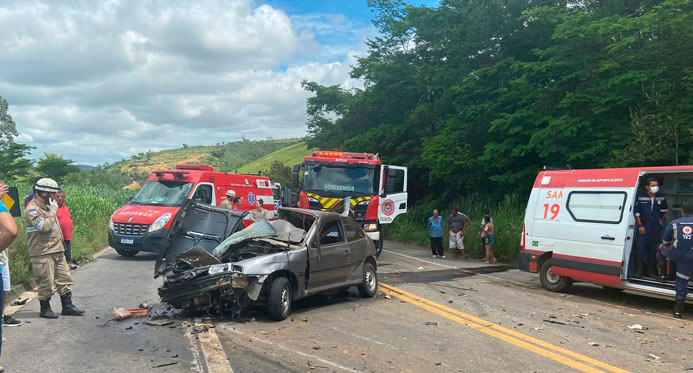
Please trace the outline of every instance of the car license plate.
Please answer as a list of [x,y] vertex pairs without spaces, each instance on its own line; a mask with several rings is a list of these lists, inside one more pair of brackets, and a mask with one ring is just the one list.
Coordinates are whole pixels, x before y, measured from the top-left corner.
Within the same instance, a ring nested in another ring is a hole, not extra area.
[[134,244],[134,239],[132,238],[121,238],[121,241],[119,241],[123,244]]

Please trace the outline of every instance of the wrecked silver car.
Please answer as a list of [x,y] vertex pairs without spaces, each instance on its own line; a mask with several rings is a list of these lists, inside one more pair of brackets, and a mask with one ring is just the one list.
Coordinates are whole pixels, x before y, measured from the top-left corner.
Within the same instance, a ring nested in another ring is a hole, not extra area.
[[159,254],[154,277],[163,276],[165,281],[158,291],[162,301],[181,309],[205,311],[234,318],[240,316],[241,311],[251,305],[265,305],[270,318],[283,321],[290,313],[294,301],[325,290],[344,289],[356,285],[362,297],[374,297],[378,287],[376,269],[375,244],[347,212],[343,214],[291,208],[280,209],[276,220],[256,222],[241,230],[245,212],[229,210],[193,202],[184,207],[172,225],[169,248]]

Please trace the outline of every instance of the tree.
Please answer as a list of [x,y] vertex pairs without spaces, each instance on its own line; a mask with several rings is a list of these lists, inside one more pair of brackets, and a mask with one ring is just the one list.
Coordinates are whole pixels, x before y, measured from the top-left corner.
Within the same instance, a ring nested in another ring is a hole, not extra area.
[[18,135],[15,122],[8,112],[8,102],[0,96],[0,177],[6,182],[29,174],[32,169],[32,162],[25,158],[33,148],[27,145],[14,143],[14,139]]
[[292,172],[290,167],[286,166],[279,161],[276,160],[271,163],[270,168],[267,172],[267,176],[274,182],[279,182],[282,186],[286,187],[290,187],[292,184]]
[[38,160],[36,169],[41,176],[55,179],[56,181],[60,181],[68,174],[80,172],[80,168],[73,164],[73,160],[65,159],[61,155],[54,153],[45,153],[43,157]]
[[12,117],[7,113],[8,109],[8,102],[0,96],[0,144],[6,144],[12,142],[18,134],[16,129],[16,125]]

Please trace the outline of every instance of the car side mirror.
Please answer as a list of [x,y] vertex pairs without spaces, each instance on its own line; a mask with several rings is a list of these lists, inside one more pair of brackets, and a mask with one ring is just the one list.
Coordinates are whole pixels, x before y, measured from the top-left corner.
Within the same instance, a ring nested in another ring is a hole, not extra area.
[[293,168],[292,172],[293,182],[293,186],[298,189],[299,179],[300,165],[294,165]]

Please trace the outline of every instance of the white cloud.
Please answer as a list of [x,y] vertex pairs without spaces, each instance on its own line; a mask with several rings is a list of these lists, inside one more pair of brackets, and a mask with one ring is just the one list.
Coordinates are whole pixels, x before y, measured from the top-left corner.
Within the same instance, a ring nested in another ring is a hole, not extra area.
[[[291,16],[267,5],[256,6],[251,0],[223,1],[162,1],[57,2],[31,3],[17,0],[0,4],[0,95],[7,99],[21,135],[17,140],[36,147],[35,157],[45,152],[58,152],[81,163],[111,162],[138,152],[176,147],[182,144],[208,144],[239,139],[242,135],[252,138],[304,136],[305,132],[305,101],[308,95],[299,85],[304,79],[349,87],[360,86],[360,82],[351,80],[347,75],[357,52],[362,53],[366,31],[354,29],[345,17],[338,15]],[[337,38],[341,32],[361,35],[359,40],[350,44],[323,45],[314,36],[329,34]]]

